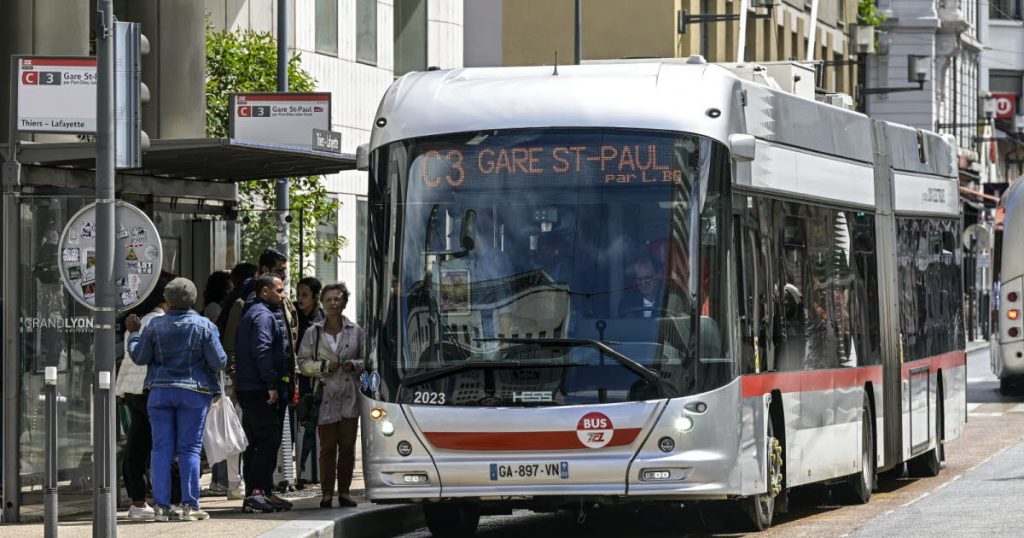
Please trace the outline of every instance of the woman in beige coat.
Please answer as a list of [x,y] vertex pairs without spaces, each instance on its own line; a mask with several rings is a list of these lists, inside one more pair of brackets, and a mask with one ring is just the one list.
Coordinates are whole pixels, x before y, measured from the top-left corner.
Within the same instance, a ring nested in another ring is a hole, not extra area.
[[314,394],[322,394],[317,423],[320,442],[319,464],[322,494],[321,507],[330,507],[333,499],[336,472],[338,487],[338,506],[356,506],[349,494],[355,459],[355,446],[359,412],[358,408],[359,380],[365,368],[362,358],[363,330],[341,314],[351,295],[343,282],[324,286],[321,292],[321,299],[325,312],[325,319],[312,325],[305,333],[300,345],[298,355],[299,370],[304,375],[314,378]]

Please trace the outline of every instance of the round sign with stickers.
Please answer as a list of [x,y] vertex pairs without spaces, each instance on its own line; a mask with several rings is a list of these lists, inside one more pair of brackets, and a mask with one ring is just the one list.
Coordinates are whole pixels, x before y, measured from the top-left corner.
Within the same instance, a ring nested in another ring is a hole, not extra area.
[[605,414],[598,412],[590,412],[581,417],[577,425],[577,435],[580,442],[586,447],[595,449],[604,447],[610,442],[614,433],[614,429],[610,418]]
[[[116,289],[116,309],[127,310],[141,303],[155,287],[161,270],[163,253],[159,235],[154,224],[139,208],[125,202],[117,201],[115,212],[114,285]],[[95,309],[96,282],[96,203],[84,207],[73,216],[64,228],[59,241],[58,262],[61,278],[67,290],[79,303],[91,309]]]

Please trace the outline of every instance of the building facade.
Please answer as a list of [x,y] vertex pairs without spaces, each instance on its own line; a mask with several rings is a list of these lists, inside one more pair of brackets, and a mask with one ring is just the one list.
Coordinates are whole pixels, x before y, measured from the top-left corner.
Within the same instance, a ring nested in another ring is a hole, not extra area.
[[[302,67],[317,81],[318,91],[332,92],[332,130],[342,133],[342,153],[354,154],[358,145],[368,142],[376,109],[383,94],[396,78],[408,72],[435,66],[445,69],[462,66],[463,37],[462,0],[289,0],[289,51],[301,56]],[[323,282],[343,280],[354,294],[344,313],[352,320],[360,318],[364,284],[362,239],[365,235],[366,201],[366,172],[350,171],[327,176],[327,191],[341,203],[337,222],[320,226],[316,233],[326,236],[346,238],[347,244],[336,260],[325,260],[321,252],[306,256],[307,265],[313,266],[306,276],[315,275]],[[205,0],[210,22],[218,29],[247,30],[277,34],[276,0]]]
[[[684,57],[700,53],[712,62],[737,62],[739,21],[709,22],[681,16],[738,15],[739,1],[713,0],[645,0],[641,2],[625,2],[613,0],[587,0],[582,3],[582,60],[590,60],[641,57]],[[472,0],[465,4],[465,66],[500,66],[554,64],[556,52],[560,63],[572,63],[574,55],[574,0]],[[749,8],[743,61],[807,60],[808,36],[813,3],[809,0],[782,0],[773,8]],[[849,44],[850,27],[856,22],[857,4],[856,0],[825,0],[818,3],[812,59],[827,61],[817,84],[829,92],[855,93],[858,77],[858,61]]]
[[866,96],[866,111],[869,116],[955,136],[957,143],[962,186],[975,190],[991,176],[992,161],[985,152],[979,150],[979,140],[991,134],[984,113],[986,105],[980,80],[982,46],[978,31],[978,4],[976,0],[878,0],[878,8],[886,19],[882,24],[877,54],[869,56],[865,78],[868,87],[881,89],[914,86],[908,79],[909,57],[919,57],[929,69],[921,90],[878,94]]
[[998,194],[1024,174],[1024,113],[1021,109],[1021,99],[1024,92],[1024,19],[1021,0],[988,0],[988,9],[981,9],[979,16],[985,47],[982,54],[981,84],[995,99],[995,139],[988,141],[989,152],[995,154],[997,165],[992,175],[994,185],[986,189],[990,194]]

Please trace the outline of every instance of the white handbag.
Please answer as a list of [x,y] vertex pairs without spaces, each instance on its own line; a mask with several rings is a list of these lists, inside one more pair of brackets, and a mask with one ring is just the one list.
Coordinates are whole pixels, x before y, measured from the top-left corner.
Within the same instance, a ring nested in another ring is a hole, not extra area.
[[221,392],[220,397],[210,405],[204,430],[203,445],[206,452],[206,458],[210,465],[220,462],[245,451],[248,445],[248,441],[233,404],[224,392],[224,375],[222,370],[219,375]]

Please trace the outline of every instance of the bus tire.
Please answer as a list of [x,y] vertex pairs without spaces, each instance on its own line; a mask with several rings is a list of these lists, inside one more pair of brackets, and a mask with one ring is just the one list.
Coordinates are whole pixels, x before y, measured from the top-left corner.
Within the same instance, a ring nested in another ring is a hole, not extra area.
[[862,411],[862,448],[861,453],[862,467],[861,471],[847,477],[846,490],[847,496],[852,504],[868,504],[872,491],[876,483],[875,456],[875,445],[872,430],[872,418],[869,405],[865,400]]
[[761,494],[753,495],[743,498],[741,502],[749,520],[751,530],[756,531],[767,530],[771,526],[775,510],[775,499],[781,492],[783,481],[782,473],[783,465],[783,453],[780,441],[774,435],[773,419],[769,418],[767,431],[768,435],[767,452],[767,477],[766,492]]
[[454,503],[442,502],[440,503],[428,503],[423,505],[424,516],[428,527],[432,535],[439,538],[446,537],[463,537],[475,535],[480,519],[480,509],[478,505],[469,503]]
[[927,452],[916,457],[907,462],[907,470],[909,476],[918,478],[933,477],[939,475],[941,468],[941,462],[944,457],[943,451],[942,426],[944,416],[942,401],[941,391],[938,396],[939,402],[936,407],[935,447]]

